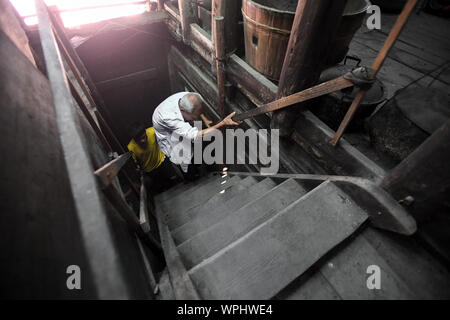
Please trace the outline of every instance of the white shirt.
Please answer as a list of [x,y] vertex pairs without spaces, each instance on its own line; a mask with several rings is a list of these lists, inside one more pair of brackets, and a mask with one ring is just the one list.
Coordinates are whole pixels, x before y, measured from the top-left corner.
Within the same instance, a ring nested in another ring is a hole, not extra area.
[[184,172],[187,172],[187,168],[188,164],[187,161],[183,161],[172,154],[172,152],[176,146],[180,144],[180,137],[184,137],[184,141],[190,142],[195,140],[199,131],[196,127],[192,127],[189,123],[185,121],[179,108],[179,101],[182,97],[191,92],[180,92],[170,96],[161,103],[155,110],[152,119],[156,137],[162,152],[174,163],[180,165]]

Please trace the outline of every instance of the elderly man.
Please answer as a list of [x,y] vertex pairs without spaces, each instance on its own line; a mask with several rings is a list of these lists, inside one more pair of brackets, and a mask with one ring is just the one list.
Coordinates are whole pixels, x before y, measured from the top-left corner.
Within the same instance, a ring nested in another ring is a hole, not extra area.
[[159,145],[163,153],[171,159],[172,163],[179,164],[184,173],[186,178],[191,179],[192,177],[191,170],[194,168],[186,163],[180,163],[180,160],[173,156],[172,152],[175,146],[180,143],[180,137],[192,142],[206,135],[216,129],[226,126],[235,126],[240,124],[231,119],[235,113],[232,113],[220,122],[212,127],[202,130],[192,126],[189,122],[197,121],[201,121],[201,117],[204,107],[204,102],[201,96],[197,93],[185,92],[180,92],[170,96],[165,100],[156,108],[152,118],[156,136]]

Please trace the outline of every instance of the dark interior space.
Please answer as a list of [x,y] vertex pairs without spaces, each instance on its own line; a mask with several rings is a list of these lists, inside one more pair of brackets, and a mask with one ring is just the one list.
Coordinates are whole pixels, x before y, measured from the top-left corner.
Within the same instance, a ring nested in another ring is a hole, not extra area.
[[139,120],[143,121],[146,125],[151,126],[151,116],[154,110],[170,93],[167,63],[168,51],[170,46],[174,41],[170,36],[164,24],[160,23],[150,25],[145,28],[134,29],[130,28],[126,30],[111,32],[83,39],[83,43],[76,47],[77,52],[85,65],[104,100],[113,121],[112,125],[121,142],[126,145],[129,140],[126,131],[130,124]]

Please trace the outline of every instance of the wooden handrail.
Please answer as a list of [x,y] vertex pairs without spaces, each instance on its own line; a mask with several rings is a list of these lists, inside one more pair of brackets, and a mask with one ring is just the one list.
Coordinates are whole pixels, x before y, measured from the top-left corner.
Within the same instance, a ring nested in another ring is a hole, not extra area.
[[266,104],[262,106],[234,116],[232,120],[238,121],[242,121],[249,118],[266,113],[282,109],[293,105],[302,102],[321,96],[340,90],[350,87],[355,85],[350,81],[341,76],[341,77],[325,82],[307,89],[291,95],[287,96]]
[[94,173],[99,179],[101,183],[103,188],[108,187],[123,167],[131,157],[131,151],[123,154],[102,166],[101,168],[97,169]]

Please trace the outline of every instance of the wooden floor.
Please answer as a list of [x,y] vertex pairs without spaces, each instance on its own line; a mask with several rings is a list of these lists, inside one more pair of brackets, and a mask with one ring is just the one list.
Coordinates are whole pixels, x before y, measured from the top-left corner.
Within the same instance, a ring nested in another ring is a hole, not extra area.
[[[388,99],[392,97],[396,91],[409,85],[414,82],[414,86],[437,88],[450,93],[450,20],[431,15],[424,12],[413,13],[377,77],[386,85]],[[396,20],[397,14],[382,14],[381,25],[381,30],[369,30],[364,23],[356,34],[350,46],[349,55],[355,55],[362,59],[362,65],[370,66],[374,60]],[[360,135],[346,134],[345,139],[356,147],[379,165],[385,169],[390,169],[396,164],[388,158],[375,153],[370,146],[368,138]]]
[[[275,298],[282,299],[448,299],[450,295],[450,272],[429,250],[428,246],[424,247],[418,237],[403,237],[369,227],[332,253],[328,255],[318,264],[291,284]],[[450,20],[441,18],[422,12],[418,15],[413,14],[386,61],[378,77],[386,87],[388,100],[396,91],[413,83],[418,86],[441,89],[450,94]],[[355,36],[350,46],[349,54],[362,58],[362,65],[370,66],[374,60],[396,20],[397,15],[382,14],[382,29],[371,31],[364,24]],[[377,153],[372,148],[368,137],[360,134],[346,134],[345,139],[387,171],[397,165],[392,160]],[[383,282],[381,290],[366,290],[364,279],[367,279],[366,267],[372,264],[381,266]]]

